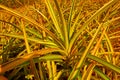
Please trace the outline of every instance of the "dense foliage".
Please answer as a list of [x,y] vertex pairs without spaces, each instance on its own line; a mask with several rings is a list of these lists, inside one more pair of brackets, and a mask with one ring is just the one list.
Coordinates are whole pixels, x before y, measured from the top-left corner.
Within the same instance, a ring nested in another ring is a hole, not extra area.
[[120,0],[33,0],[0,0],[0,58],[0,78],[4,80],[20,80],[18,79],[25,80],[104,80],[118,80],[120,77],[120,62],[119,64],[120,58],[119,38],[120,22]]

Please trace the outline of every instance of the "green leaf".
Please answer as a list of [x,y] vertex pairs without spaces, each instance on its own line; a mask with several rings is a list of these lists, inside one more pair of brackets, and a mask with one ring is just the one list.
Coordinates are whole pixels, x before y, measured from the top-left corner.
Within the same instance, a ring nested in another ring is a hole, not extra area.
[[[108,76],[101,71],[96,65],[93,70],[102,78],[105,80],[110,80]],[[86,61],[85,64],[89,65],[91,63],[88,61]],[[88,53],[88,57],[89,59],[89,55]]]
[[62,25],[64,38],[64,43],[67,51],[69,44],[69,38],[68,40],[69,33],[68,35],[69,31],[65,20],[64,15],[59,5],[57,0],[54,0],[56,7],[58,11],[59,17],[60,15],[60,20]]
[[87,57],[103,65],[117,72],[118,73],[120,73],[120,67],[116,66],[111,63],[107,62],[104,60],[95,56],[88,54]]
[[[31,41],[42,44],[46,44],[55,46],[56,44],[53,43],[49,41],[46,41],[36,38],[29,37],[27,38],[30,42]],[[2,35],[12,37],[20,39],[24,39],[23,35],[10,34],[4,33],[0,33],[0,35]]]
[[63,37],[62,31],[60,27],[59,23],[57,19],[57,17],[51,4],[49,0],[45,0],[46,5],[49,12],[52,20],[54,24],[58,34],[58,37],[59,35],[61,39],[64,40]]
[[48,54],[50,55],[45,55],[39,58],[39,60],[60,60],[64,59],[64,57],[60,55],[54,54]]

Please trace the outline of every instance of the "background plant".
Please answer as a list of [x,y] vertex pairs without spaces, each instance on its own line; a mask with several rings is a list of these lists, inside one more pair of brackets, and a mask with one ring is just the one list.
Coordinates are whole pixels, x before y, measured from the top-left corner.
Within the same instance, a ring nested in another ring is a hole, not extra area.
[[[22,78],[26,78],[28,79],[32,77],[38,80],[46,80],[44,79],[53,80],[64,80],[69,79],[67,80],[79,79],[77,80],[102,79],[109,80],[113,78],[117,80],[119,77],[120,70],[119,65],[120,67],[119,60],[119,52],[113,46],[115,38],[119,39],[119,36],[114,36],[119,33],[118,29],[116,33],[114,30],[119,28],[119,11],[120,5],[118,0],[104,0],[106,1],[100,0],[96,1],[92,0],[82,1],[84,0],[69,0],[71,1],[63,0],[52,0],[54,1],[47,0],[39,1],[35,0],[34,4],[22,6],[21,8],[13,7],[17,9],[14,10],[10,8],[0,5],[1,9],[1,18],[0,20],[1,30],[0,34],[1,38],[1,70],[0,72],[11,80],[15,79],[14,80]],[[19,4],[22,4],[26,2],[19,1]],[[5,74],[11,74],[8,76]]]

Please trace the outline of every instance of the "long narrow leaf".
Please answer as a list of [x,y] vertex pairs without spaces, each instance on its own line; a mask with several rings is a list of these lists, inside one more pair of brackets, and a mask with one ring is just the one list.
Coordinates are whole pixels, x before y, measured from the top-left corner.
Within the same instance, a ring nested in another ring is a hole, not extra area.
[[87,47],[85,51],[81,57],[80,61],[77,63],[77,66],[75,66],[71,73],[69,77],[69,79],[73,79],[77,74],[79,70],[77,69],[80,68],[81,68],[86,58],[88,52],[94,41],[96,37],[102,26],[102,23],[98,28],[92,39]]
[[48,70],[49,80],[53,80],[53,74],[52,70],[51,61],[48,60],[47,62],[47,66]]
[[[70,26],[69,38],[71,38],[75,30],[77,24],[81,16],[81,14],[84,2],[81,6],[80,4],[80,10],[75,20],[75,21],[71,27]],[[81,0],[81,4],[82,2],[84,0]],[[79,23],[80,23],[80,22],[79,21]]]
[[59,5],[57,0],[54,0],[55,3],[59,14],[61,23],[62,23],[63,30],[64,40],[65,38],[64,42],[65,41],[64,43],[67,50],[68,49],[69,43],[68,35],[69,37],[68,33],[69,33],[67,25],[62,11]]
[[111,63],[107,62],[104,60],[95,56],[88,54],[87,57],[101,64],[102,64],[107,67],[117,72],[118,73],[120,73],[120,67],[116,66]]
[[[92,63],[89,65],[88,64],[88,68],[86,72],[84,73],[82,79],[83,77],[83,80],[85,79],[90,80],[90,76],[91,76],[94,68],[96,64],[94,62]],[[104,30],[101,35],[101,36],[96,44],[96,45],[92,53],[92,55],[97,55],[99,54],[95,54],[97,50],[98,48],[99,50],[99,46],[102,39],[104,35],[107,28],[106,26]]]
[[[46,44],[55,46],[56,44],[53,43],[49,41],[45,41],[35,38],[27,37],[28,40],[31,41],[42,44]],[[12,37],[20,39],[24,39],[23,35],[19,35],[11,34],[4,33],[0,33],[0,35],[2,35]],[[56,47],[57,47],[57,46],[56,45]]]
[[[68,20],[68,25],[67,23],[68,28],[68,32],[70,33],[70,29],[72,21],[71,21],[74,9],[75,5],[74,7],[75,3],[75,0],[71,0],[72,2],[71,9],[70,7],[70,12]],[[70,34],[69,33],[69,38],[70,38]]]
[[29,54],[27,54],[18,58],[16,58],[6,63],[1,64],[0,67],[0,74],[10,70],[23,63],[31,59],[32,58],[36,57],[47,54],[53,52],[59,52],[63,53],[65,52],[57,48],[49,48],[47,49],[43,49],[38,51],[34,51]]
[[49,0],[45,0],[46,5],[51,17],[56,29],[58,33],[58,37],[59,35],[63,41],[63,36],[62,31],[59,24],[55,13],[51,4]]
[[64,59],[64,57],[60,55],[50,54],[51,55],[46,55],[42,57],[39,58],[39,60],[59,60]]
[[[28,54],[31,52],[30,49],[29,43],[28,42],[26,30],[22,19],[21,21],[21,25],[23,32],[24,38],[26,49]],[[40,80],[36,69],[35,64],[32,58],[30,60],[31,72],[33,72],[36,79],[39,80]]]
[[[108,76],[103,73],[102,70],[100,70],[96,65],[93,70],[100,76],[102,77],[100,78],[103,78],[105,80],[110,80]],[[87,61],[84,63],[88,65],[91,63]],[[90,58],[89,55],[91,54],[88,54],[87,57]]]

